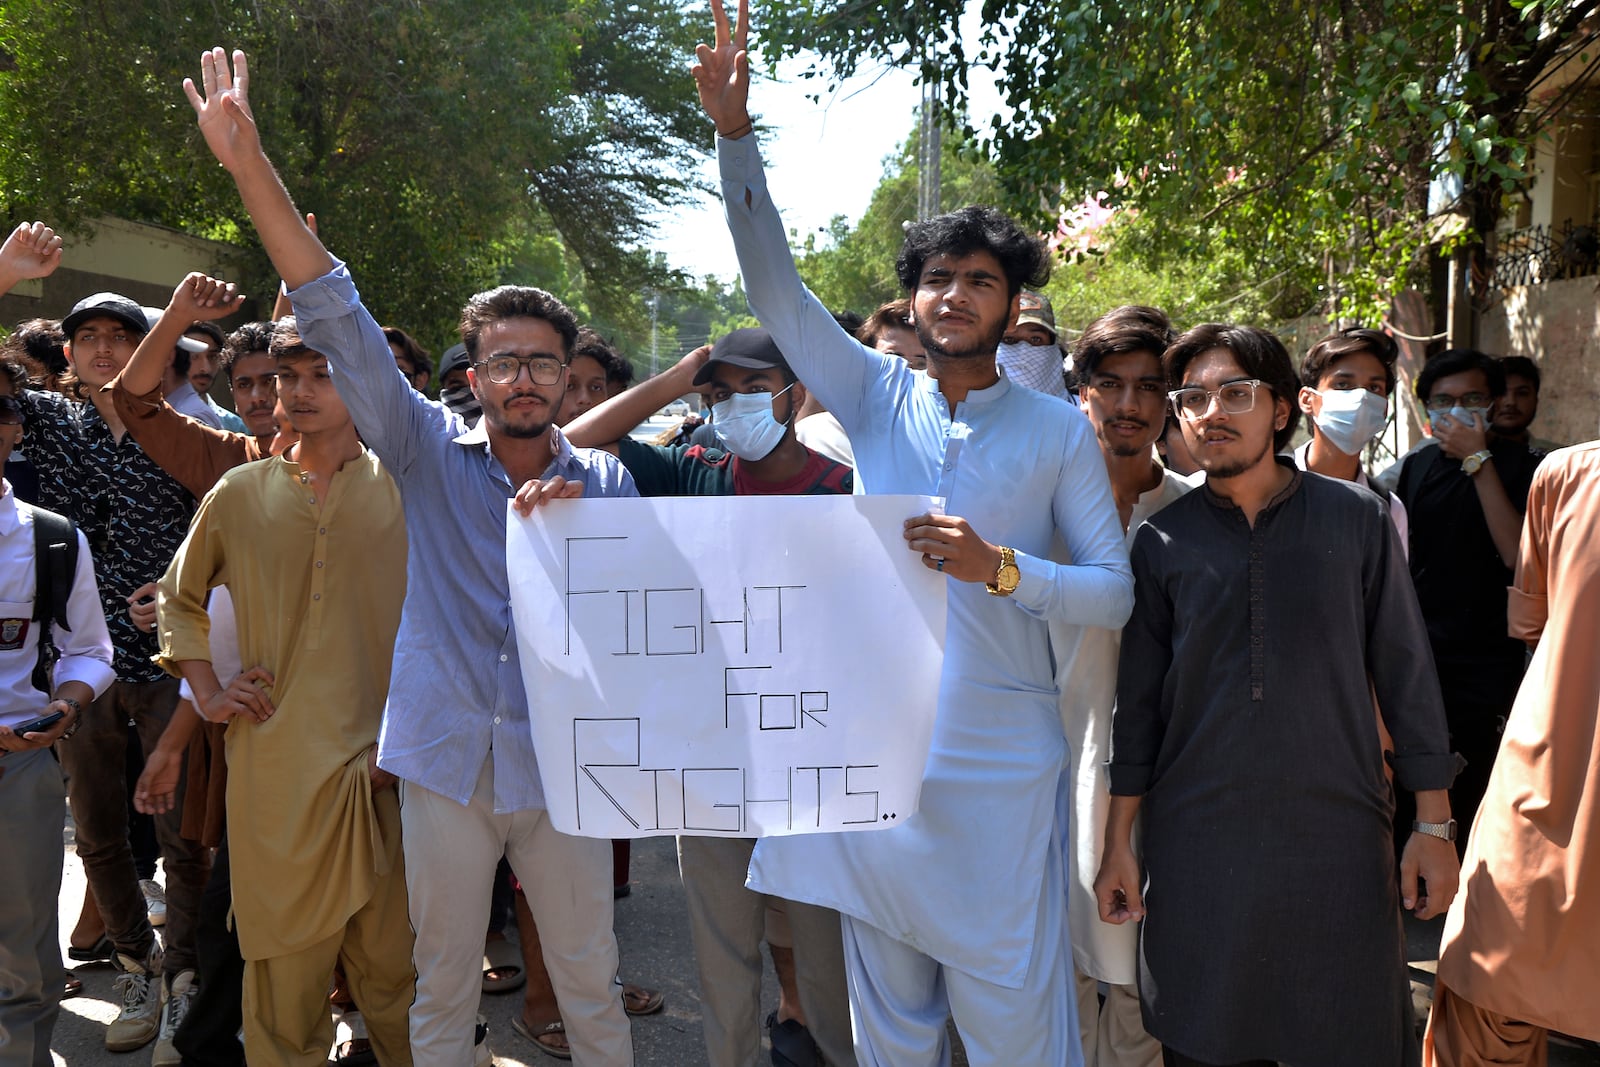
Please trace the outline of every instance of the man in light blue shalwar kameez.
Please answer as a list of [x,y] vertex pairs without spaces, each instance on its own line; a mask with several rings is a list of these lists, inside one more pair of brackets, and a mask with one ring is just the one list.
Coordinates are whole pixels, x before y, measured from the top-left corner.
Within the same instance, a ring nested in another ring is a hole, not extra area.
[[[973,1065],[1079,1065],[1082,1061],[1073,990],[1061,833],[1065,820],[1067,751],[1058,713],[1047,623],[1119,628],[1132,610],[1132,584],[1122,532],[1096,439],[1082,412],[1060,399],[1012,385],[996,368],[994,354],[1004,329],[1016,319],[1020,289],[1048,271],[1043,244],[991,209],[969,208],[912,226],[897,267],[930,361],[928,374],[866,349],[845,332],[801,282],[768,190],[746,109],[745,14],[742,4],[736,37],[716,0],[717,46],[702,46],[695,74],[703,104],[716,125],[724,204],[751,307],[805,384],[846,428],[865,483],[877,494],[933,494],[945,499],[944,512],[907,521],[907,547],[950,578],[946,645],[935,729],[918,812],[898,827],[877,832],[763,839],[748,872],[751,888],[841,911],[856,1048],[862,1065],[912,1067],[950,1062],[944,1020],[952,1014]],[[1057,537],[1073,563],[1050,562]]]

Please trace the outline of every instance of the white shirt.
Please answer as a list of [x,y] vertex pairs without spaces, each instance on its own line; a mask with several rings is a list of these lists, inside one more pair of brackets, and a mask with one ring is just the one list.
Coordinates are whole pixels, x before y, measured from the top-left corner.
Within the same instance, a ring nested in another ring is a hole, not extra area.
[[[20,508],[9,483],[0,478],[0,725],[12,726],[38,717],[51,698],[33,687],[31,677],[37,663],[39,623],[32,619],[35,609],[36,577],[32,513]],[[83,534],[79,531],[77,565],[67,604],[70,632],[52,631],[61,656],[53,674],[57,686],[67,681],[83,681],[98,697],[114,680],[111,645],[101,607],[90,552]]]
[[165,396],[166,402],[175,410],[216,429],[222,429],[221,419],[213,409],[199,396],[190,383],[185,381],[176,389]]
[[[1070,791],[1069,823],[1063,849],[1067,862],[1068,927],[1077,971],[1113,985],[1133,986],[1137,976],[1138,923],[1112,925],[1100,921],[1093,886],[1102,856],[1106,815],[1110,799],[1106,762],[1110,755],[1110,740],[1122,630],[1097,627],[1077,627],[1050,623],[1051,646],[1056,660],[1061,724],[1069,746]],[[1130,547],[1139,528],[1151,516],[1197,486],[1198,482],[1163,468],[1161,483],[1139,496],[1131,513],[1124,543]]]
[[[241,656],[239,649],[237,618],[231,596],[226,586],[217,586],[212,591],[206,608],[210,619],[209,642],[212,667],[220,684],[226,688],[242,669]],[[191,703],[198,714],[199,709],[188,681],[184,680],[180,686],[180,699]]]
[[[1355,483],[1380,496],[1387,496],[1390,517],[1397,531],[1402,552],[1409,556],[1409,542],[1408,538],[1409,524],[1407,511],[1404,505],[1394,492],[1387,492],[1379,486],[1372,483],[1364,469],[1359,468]],[[1308,470],[1307,461],[1310,440],[1293,453],[1296,465],[1303,471]]]

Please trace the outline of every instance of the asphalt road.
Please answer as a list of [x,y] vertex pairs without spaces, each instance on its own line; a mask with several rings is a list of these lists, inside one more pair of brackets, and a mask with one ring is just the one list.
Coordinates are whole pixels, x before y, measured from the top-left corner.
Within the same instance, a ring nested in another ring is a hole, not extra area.
[[[690,1067],[705,1064],[695,969],[673,838],[635,840],[631,859],[631,895],[617,902],[615,920],[624,978],[666,993],[665,1009],[660,1014],[632,1020],[637,1067]],[[86,983],[83,995],[64,1001],[53,1048],[56,1064],[77,1067],[148,1067],[151,1047],[127,1054],[108,1053],[103,1046],[104,1026],[118,1014],[112,998],[112,971],[108,966],[80,967],[75,973]],[[523,999],[519,992],[482,998],[481,1010],[489,1021],[491,1050],[499,1067],[550,1067],[557,1063],[514,1032],[511,1025]],[[1408,957],[1412,962],[1414,996],[1423,1011],[1443,920],[1426,923],[1407,922]],[[68,848],[61,904],[63,953],[84,892],[83,869],[72,849],[70,818],[66,830]],[[1600,1053],[1553,1041],[1549,1061],[1552,1067],[1600,1067]],[[763,1000],[768,1010],[776,1006],[778,990],[768,965]],[[965,1057],[957,1042],[954,1067],[965,1067]]]

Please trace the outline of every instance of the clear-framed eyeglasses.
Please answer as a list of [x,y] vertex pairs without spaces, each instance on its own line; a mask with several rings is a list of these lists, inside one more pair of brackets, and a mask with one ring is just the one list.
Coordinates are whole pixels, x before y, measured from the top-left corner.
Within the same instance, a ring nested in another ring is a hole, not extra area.
[[494,384],[510,384],[518,378],[523,368],[527,368],[530,379],[535,385],[553,385],[559,380],[566,363],[552,355],[502,355],[475,362],[472,366]]
[[1232,415],[1247,413],[1254,408],[1258,388],[1264,385],[1262,380],[1253,378],[1228,382],[1213,391],[1197,387],[1182,388],[1168,393],[1168,398],[1177,416],[1188,421],[1197,421],[1205,416],[1214,399],[1224,413]]

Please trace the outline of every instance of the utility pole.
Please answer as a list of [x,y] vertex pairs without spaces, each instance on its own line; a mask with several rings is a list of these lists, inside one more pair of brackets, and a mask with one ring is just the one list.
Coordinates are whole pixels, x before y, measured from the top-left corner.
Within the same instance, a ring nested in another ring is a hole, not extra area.
[[660,300],[659,291],[651,290],[649,296],[651,323],[651,354],[650,377],[654,377],[658,371],[658,316]]
[[919,178],[917,216],[920,222],[941,213],[942,125],[940,119],[940,79],[925,77],[922,86],[918,147]]

